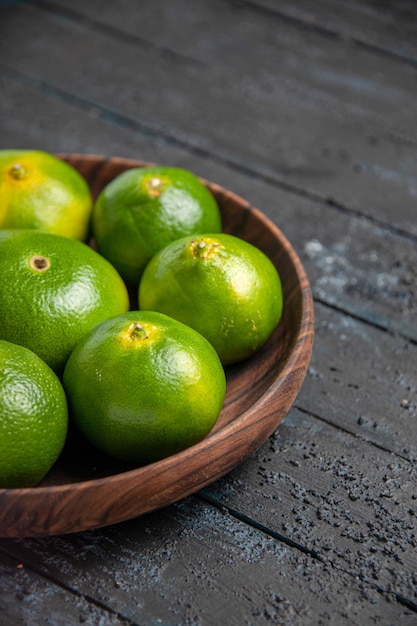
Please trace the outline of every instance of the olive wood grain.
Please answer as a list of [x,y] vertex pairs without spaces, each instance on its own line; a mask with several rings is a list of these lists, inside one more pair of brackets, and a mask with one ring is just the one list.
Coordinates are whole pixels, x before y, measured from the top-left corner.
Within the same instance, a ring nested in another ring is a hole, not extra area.
[[[128,467],[112,460],[95,450],[71,429],[65,450],[47,477],[36,488],[0,490],[0,536],[9,537],[56,535],[114,524],[168,505],[209,484],[228,472],[259,447],[274,431],[287,413],[300,389],[311,357],[314,332],[314,311],[309,281],[296,253],[282,232],[258,210],[252,207],[243,199],[216,184],[203,180],[218,201],[221,210],[224,230],[249,241],[264,251],[276,265],[282,280],[284,299],[283,316],[273,335],[257,354],[243,362],[227,368],[227,390],[225,402],[218,421],[210,435],[193,447],[155,463],[137,468]],[[80,154],[59,156],[72,164],[87,180],[95,198],[103,186],[125,169],[150,165],[140,161]]]

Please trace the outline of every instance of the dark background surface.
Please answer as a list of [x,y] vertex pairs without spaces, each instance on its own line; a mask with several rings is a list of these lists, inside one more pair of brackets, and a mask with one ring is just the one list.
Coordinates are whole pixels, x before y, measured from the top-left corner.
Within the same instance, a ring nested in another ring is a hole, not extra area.
[[310,369],[296,403],[272,438],[233,472],[201,492],[163,510],[109,528],[60,537],[0,541],[0,620],[2,624],[295,624],[417,624],[417,467],[417,218],[417,7],[413,1],[271,0],[160,0],[122,1],[42,0],[35,2],[0,2],[0,148],[27,148],[121,156],[184,167],[245,197],[274,221],[293,243],[309,275],[315,300],[316,338]]

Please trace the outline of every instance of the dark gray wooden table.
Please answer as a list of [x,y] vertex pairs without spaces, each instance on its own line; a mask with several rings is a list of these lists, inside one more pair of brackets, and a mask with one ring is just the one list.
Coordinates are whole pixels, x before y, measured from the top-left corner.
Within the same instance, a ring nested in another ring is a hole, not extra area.
[[295,404],[273,436],[234,471],[208,488],[163,510],[111,527],[58,537],[0,540],[0,623],[7,625],[73,624],[318,625],[417,624],[417,136],[417,4],[411,0],[296,0],[141,0],[41,0],[37,2],[0,2],[0,148],[26,148],[123,156],[184,167],[247,198],[281,228],[297,250],[309,275],[315,300],[316,338],[310,369]]

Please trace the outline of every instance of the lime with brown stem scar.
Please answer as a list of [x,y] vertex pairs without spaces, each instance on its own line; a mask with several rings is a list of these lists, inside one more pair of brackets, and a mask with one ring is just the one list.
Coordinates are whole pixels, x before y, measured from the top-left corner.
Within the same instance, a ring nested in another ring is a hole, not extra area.
[[0,304],[0,338],[27,347],[47,362],[54,371],[61,373],[68,357],[77,342],[91,327],[107,318],[126,312],[129,308],[129,300],[126,286],[117,272],[108,261],[84,243],[68,238],[32,230],[13,230],[0,232],[0,273],[1,277]]
[[111,456],[135,464],[149,463],[178,452],[201,441],[213,428],[221,411],[226,389],[225,374],[217,353],[207,340],[191,328],[167,316],[150,311],[131,311],[100,324],[90,331],[78,344],[68,360],[64,373],[63,380],[73,418],[79,429],[90,442]]
[[223,233],[186,237],[182,238],[168,245],[154,256],[144,271],[139,288],[139,306],[143,309],[159,311],[184,323],[198,331],[212,343],[225,365],[239,361],[252,355],[267,341],[281,318],[283,306],[283,294],[279,274],[272,262],[260,249],[237,237]]
[[192,173],[182,168],[161,167],[151,167],[133,168],[122,173],[107,184],[100,194],[94,206],[92,224],[93,232],[99,252],[112,263],[128,283],[137,287],[144,268],[152,256],[160,249],[172,241],[189,234],[196,234],[204,232],[220,232],[222,227],[219,207],[209,189]]

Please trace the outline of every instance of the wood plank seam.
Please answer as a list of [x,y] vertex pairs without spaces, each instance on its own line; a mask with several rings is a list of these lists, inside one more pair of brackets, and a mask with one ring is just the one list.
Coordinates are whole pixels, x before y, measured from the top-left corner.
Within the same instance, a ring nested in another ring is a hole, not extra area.
[[259,180],[305,199],[322,204],[348,215],[362,219],[373,225],[383,228],[395,235],[417,243],[417,237],[406,230],[395,226],[372,216],[366,215],[340,201],[287,181],[276,173],[264,168],[258,167],[253,163],[249,166],[242,162],[234,155],[224,156],[180,138],[173,134],[139,121],[119,112],[64,90],[50,83],[19,71],[0,63],[0,71],[10,79],[22,84],[29,85],[38,89],[50,98],[63,101],[82,110],[90,111],[94,109],[98,112],[102,120],[113,125],[133,131],[144,137],[148,137],[163,141],[166,145],[175,146],[197,156],[205,158],[239,173],[250,177],[255,180]]
[[[323,26],[309,19],[301,16],[296,17],[276,8],[271,8],[250,0],[221,0],[236,7],[240,6],[250,11],[275,20],[288,23],[300,29],[308,30],[324,37],[336,39],[356,45],[366,50],[389,58],[398,62],[408,64],[414,67],[417,66],[417,59],[404,53],[385,48],[368,42],[364,39],[347,35],[334,29]],[[190,57],[178,53],[168,48],[160,48],[145,39],[117,29],[109,25],[93,19],[75,10],[55,4],[52,0],[40,0],[35,4],[38,8],[76,22],[86,24],[97,31],[124,41],[128,40],[145,49],[152,49],[162,55],[168,55],[177,60],[191,64],[196,67],[202,68],[205,64]]]
[[306,409],[296,402],[293,406],[302,413],[310,417],[326,424],[346,434],[362,441],[376,448],[400,458],[408,463],[412,466],[413,460],[406,456],[364,436],[338,424],[336,424],[330,420],[318,414]]
[[[78,598],[82,598],[98,608],[118,618],[121,622],[127,626],[141,626],[137,623],[133,622],[118,611],[113,609],[97,598],[95,598],[89,594],[82,593],[56,576],[47,573],[40,568],[28,563],[24,558],[19,557],[19,561],[24,567],[43,579],[47,581]],[[5,554],[14,559],[17,559],[15,552],[11,549],[1,546],[0,551]]]
[[315,295],[313,291],[313,298],[315,302],[319,303],[328,308],[341,313],[355,320],[356,320],[387,333],[394,337],[399,336],[406,340],[413,345],[417,345],[417,340],[408,334],[392,328],[389,322],[381,319],[377,321],[375,318],[371,320],[367,319],[365,316],[351,311],[323,298]]
[[291,16],[289,13],[259,4],[252,0],[221,0],[224,2],[237,6],[241,6],[258,13],[270,19],[275,19],[286,22],[295,26],[318,34],[325,37],[347,41],[364,49],[392,59],[400,63],[405,63],[414,67],[417,66],[417,59],[405,54],[378,46],[374,44],[370,44],[363,39],[355,37],[349,36],[336,30],[323,26],[307,18]]
[[372,579],[367,577],[362,574],[358,574],[338,565],[332,558],[325,559],[319,553],[293,540],[289,537],[283,534],[269,528],[246,515],[226,505],[203,491],[196,493],[195,496],[218,509],[225,511],[234,518],[263,533],[278,541],[282,542],[291,547],[319,561],[324,564],[330,564],[334,569],[350,576],[355,579],[359,579],[380,593],[396,600],[398,603],[412,611],[417,613],[417,605],[414,601],[407,598],[398,593],[385,589],[380,585],[376,584]]
[[62,18],[86,25],[91,29],[101,33],[112,38],[120,40],[124,43],[128,41],[145,50],[151,51],[163,57],[172,59],[173,61],[188,65],[198,70],[205,66],[205,63],[166,47],[161,47],[156,45],[142,37],[127,32],[123,32],[112,26],[93,19],[74,10],[68,7],[63,7],[48,0],[38,0],[35,5],[38,9],[46,11]]

